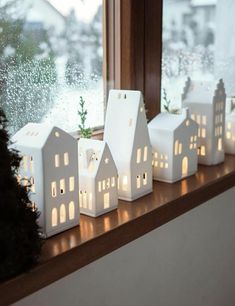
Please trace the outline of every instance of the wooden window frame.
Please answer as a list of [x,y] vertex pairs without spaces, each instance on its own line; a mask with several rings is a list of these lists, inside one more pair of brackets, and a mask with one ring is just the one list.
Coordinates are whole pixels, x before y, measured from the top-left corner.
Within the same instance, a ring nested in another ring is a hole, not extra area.
[[150,120],[160,112],[161,82],[161,66],[162,44],[162,11],[163,5],[162,0],[158,1],[154,0],[144,0],[140,1],[132,0],[103,0],[104,14],[104,67],[105,89],[106,101],[108,92],[110,88],[141,90],[144,96],[148,119]]

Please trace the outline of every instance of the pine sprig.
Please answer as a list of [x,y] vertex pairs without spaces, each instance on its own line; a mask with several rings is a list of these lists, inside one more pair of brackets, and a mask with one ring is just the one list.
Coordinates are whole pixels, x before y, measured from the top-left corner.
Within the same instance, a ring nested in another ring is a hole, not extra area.
[[81,124],[78,125],[80,134],[81,139],[82,138],[91,138],[92,134],[92,129],[90,128],[86,128],[86,123],[87,115],[88,113],[86,108],[85,110],[85,101],[82,96],[80,96],[79,107],[78,114],[80,118]]

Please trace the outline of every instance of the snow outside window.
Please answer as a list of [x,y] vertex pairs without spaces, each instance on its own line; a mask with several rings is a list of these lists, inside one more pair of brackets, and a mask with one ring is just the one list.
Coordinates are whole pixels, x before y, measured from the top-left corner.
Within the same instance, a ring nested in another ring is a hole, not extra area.
[[103,59],[102,36],[102,0],[87,0],[67,1],[49,0],[45,1],[23,0],[1,0],[0,5],[0,106],[5,110],[9,123],[11,133],[15,132],[29,122],[44,122],[51,123],[64,129],[69,132],[78,130],[79,120],[78,114],[79,96],[84,97],[88,111],[87,125],[93,127],[103,125],[104,94],[103,89],[102,63]]

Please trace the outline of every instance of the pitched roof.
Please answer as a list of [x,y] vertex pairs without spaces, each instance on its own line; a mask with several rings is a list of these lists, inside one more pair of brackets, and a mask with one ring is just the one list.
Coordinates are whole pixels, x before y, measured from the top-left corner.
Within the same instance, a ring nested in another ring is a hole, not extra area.
[[54,130],[59,133],[61,132],[65,133],[62,130],[52,125],[47,124],[43,123],[29,123],[26,125],[17,132],[12,138],[13,145],[15,144],[14,143],[21,146],[25,146],[33,148],[37,148],[39,149],[43,148],[48,138],[53,131]]
[[191,120],[188,116],[188,111],[186,110],[181,113],[183,114],[173,114],[165,112],[163,113],[158,114],[154,119],[152,119],[148,125],[149,129],[153,129],[164,130],[171,132],[172,132],[180,126],[186,119]]

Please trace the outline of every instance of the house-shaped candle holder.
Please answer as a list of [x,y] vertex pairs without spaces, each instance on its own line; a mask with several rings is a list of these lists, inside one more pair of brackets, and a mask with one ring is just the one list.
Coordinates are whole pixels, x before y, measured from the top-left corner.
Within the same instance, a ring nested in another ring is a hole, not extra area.
[[191,118],[197,122],[199,126],[198,133],[198,156],[200,164],[211,165],[215,165],[224,161],[224,149],[225,115],[225,106],[226,96],[223,82],[221,79],[217,84],[214,82],[193,81],[188,77],[182,97],[182,105],[189,108]]
[[22,160],[18,179],[26,186],[30,181],[30,199],[40,212],[39,224],[45,237],[48,237],[73,227],[79,224],[79,211],[78,188],[78,174],[77,141],[69,134],[59,128],[42,124],[29,123],[17,132],[12,139],[14,148],[18,150],[22,156]]
[[118,204],[117,179],[117,169],[108,146],[104,141],[81,138],[78,143],[79,165],[79,182],[80,212],[90,216],[95,217],[110,211],[116,209]]
[[111,90],[109,94],[106,116],[104,135],[104,140],[108,143],[116,165],[118,170],[118,190],[119,198],[128,201],[132,201],[152,191],[152,152],[147,125],[145,110],[142,95],[140,91],[117,90]]
[[156,180],[172,183],[193,174],[197,171],[198,158],[197,153],[197,143],[198,127],[197,123],[190,118],[188,109],[183,109],[181,114],[162,113],[156,116],[148,125],[150,138],[153,150],[153,158],[152,162],[153,168],[153,178]]

